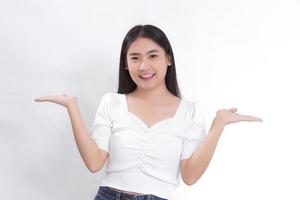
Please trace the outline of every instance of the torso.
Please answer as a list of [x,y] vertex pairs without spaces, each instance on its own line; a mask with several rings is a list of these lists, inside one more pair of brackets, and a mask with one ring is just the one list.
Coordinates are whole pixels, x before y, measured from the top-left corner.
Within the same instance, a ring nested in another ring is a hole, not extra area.
[[[160,99],[164,99],[162,101],[150,102],[149,100],[147,101],[137,97],[132,93],[129,94],[126,94],[127,106],[128,110],[137,116],[144,121],[147,126],[150,127],[157,122],[174,116],[179,106],[181,100],[179,97],[172,95]],[[139,193],[128,191],[118,189],[110,187],[114,190],[122,192],[131,194],[146,195],[146,194]]]
[[161,98],[164,100],[157,102],[152,102],[140,99],[140,98],[133,96],[131,93],[126,95],[127,100],[127,104],[128,110],[137,116],[144,121],[147,126],[150,127],[157,122],[174,116],[179,105],[181,100],[179,97],[175,96],[169,96],[165,98]]

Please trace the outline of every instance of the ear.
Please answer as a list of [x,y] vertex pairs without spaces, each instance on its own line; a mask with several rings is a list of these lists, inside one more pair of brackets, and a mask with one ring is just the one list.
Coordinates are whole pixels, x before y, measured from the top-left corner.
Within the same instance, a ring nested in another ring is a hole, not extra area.
[[172,62],[171,64],[171,58],[168,54],[167,56],[167,60],[168,66],[171,66]]

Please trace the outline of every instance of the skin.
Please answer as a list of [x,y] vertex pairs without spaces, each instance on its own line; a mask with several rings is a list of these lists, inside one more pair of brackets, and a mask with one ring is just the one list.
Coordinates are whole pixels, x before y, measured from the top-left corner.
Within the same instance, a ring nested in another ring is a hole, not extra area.
[[[144,38],[138,38],[129,47],[126,58],[129,72],[131,77],[137,86],[137,89],[128,95],[128,99],[135,101],[136,105],[146,105],[152,107],[151,109],[155,109],[159,106],[164,106],[172,101],[173,105],[177,104],[175,100],[179,98],[176,97],[167,90],[165,82],[165,77],[167,69],[171,63],[170,59],[159,45],[150,39]],[[245,115],[237,113],[237,108],[233,107],[228,109],[221,109],[217,111],[208,133],[202,144],[197,148],[190,158],[180,161],[180,167],[182,180],[188,185],[194,184],[204,173],[214,153],[219,139],[222,134],[225,127],[230,124],[241,122],[264,122],[261,118],[249,115]],[[77,97],[70,95],[63,94],[63,95],[42,96],[35,99],[36,102],[51,102],[66,107],[70,115],[77,112],[76,116],[80,116]],[[77,144],[81,154],[84,159],[85,163],[89,163],[87,158],[91,153],[88,151],[80,150],[84,148],[80,146],[80,140],[86,140],[86,146],[90,146],[92,145],[96,148],[95,144],[91,140],[87,140],[88,134],[85,133],[85,136],[78,136],[76,130],[74,124],[73,128]],[[152,72],[156,74],[151,81],[144,81],[138,76],[141,74],[153,73]],[[157,117],[153,111],[152,116],[143,116],[146,121],[150,121]],[[103,152],[102,153],[105,157],[104,163],[107,158],[107,153]],[[96,165],[86,164],[90,168]],[[176,105],[172,109],[174,114]],[[83,123],[81,119],[73,121],[80,121]],[[99,169],[98,164],[95,168]],[[86,132],[85,128],[82,129]],[[78,139],[82,137],[83,139]]]
[[[167,96],[173,96],[167,89],[165,82],[165,78],[167,70],[167,67],[171,67],[171,63],[169,58],[161,47],[150,39],[144,38],[139,38],[131,44],[129,48],[126,56],[127,60],[128,68],[126,68],[129,72],[131,77],[136,84],[138,89],[131,93],[149,101],[159,101],[163,99]],[[146,81],[142,80],[139,76],[141,74],[147,74],[150,73],[154,73],[156,74],[151,81]]]

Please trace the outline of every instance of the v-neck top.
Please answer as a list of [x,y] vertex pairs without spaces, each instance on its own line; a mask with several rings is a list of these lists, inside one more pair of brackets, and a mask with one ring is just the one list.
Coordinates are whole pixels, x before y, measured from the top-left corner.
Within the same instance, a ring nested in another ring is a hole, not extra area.
[[146,194],[151,194],[168,199],[172,199],[175,189],[180,185],[180,161],[184,159],[188,159],[202,142],[206,135],[205,120],[203,107],[202,103],[190,101],[182,97],[174,115],[168,118],[156,122],[149,127],[143,120],[133,113],[128,110],[128,107],[126,94],[107,92],[101,97],[93,124],[89,131],[99,148],[109,153],[108,159],[105,171],[105,175],[102,180],[100,185],[107,186],[122,190]]
[[174,120],[177,116],[182,106],[182,98],[180,101],[179,105],[178,105],[174,115],[171,117],[166,118],[156,122],[149,127],[142,119],[135,114],[133,112],[129,111],[128,107],[128,103],[127,96],[126,94],[120,94],[124,96],[124,98],[123,98],[125,102],[124,103],[125,110],[127,111],[130,116],[131,114],[133,118],[137,118],[135,119],[142,125],[140,126],[144,126],[146,130],[149,129],[151,129],[157,126],[159,126],[167,121],[169,121]]

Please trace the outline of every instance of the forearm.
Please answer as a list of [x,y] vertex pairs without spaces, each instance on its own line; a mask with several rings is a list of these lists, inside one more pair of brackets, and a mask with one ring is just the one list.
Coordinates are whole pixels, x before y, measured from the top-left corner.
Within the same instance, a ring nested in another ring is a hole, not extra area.
[[185,165],[185,170],[188,181],[190,184],[194,184],[203,174],[207,168],[211,160],[217,145],[219,139],[224,129],[224,126],[215,125],[212,125],[212,126],[203,142],[198,147],[192,155],[188,160],[186,166]]
[[97,147],[96,143],[91,137],[88,132],[86,128],[83,120],[80,113],[79,107],[77,102],[75,102],[67,108],[68,112],[71,122],[75,140],[76,142],[77,147],[84,162],[88,169],[93,172],[102,167],[103,163],[104,164],[101,158],[101,150]]

